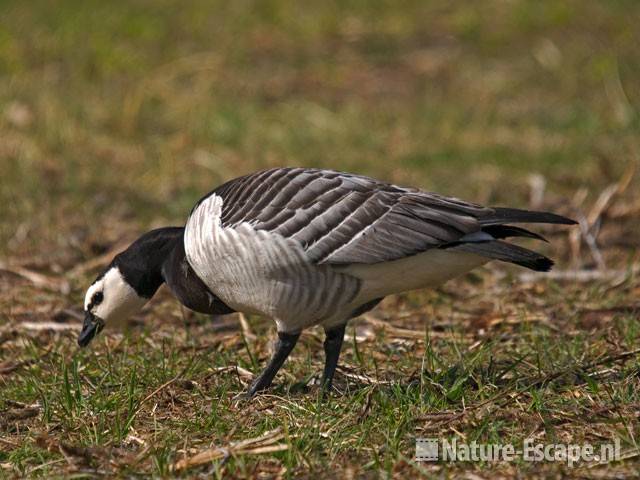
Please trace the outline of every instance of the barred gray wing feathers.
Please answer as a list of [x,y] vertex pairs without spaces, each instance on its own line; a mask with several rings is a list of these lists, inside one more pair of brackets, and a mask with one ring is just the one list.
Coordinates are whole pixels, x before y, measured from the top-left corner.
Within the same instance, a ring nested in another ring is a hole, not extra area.
[[376,263],[394,260],[458,241],[466,235],[481,230],[478,218],[489,216],[492,210],[481,206],[413,189],[400,187],[361,176],[326,170],[298,168],[277,168],[245,176],[222,185],[212,192],[223,198],[222,227],[231,227],[247,222],[257,230],[271,231],[300,242],[312,262],[337,264]]

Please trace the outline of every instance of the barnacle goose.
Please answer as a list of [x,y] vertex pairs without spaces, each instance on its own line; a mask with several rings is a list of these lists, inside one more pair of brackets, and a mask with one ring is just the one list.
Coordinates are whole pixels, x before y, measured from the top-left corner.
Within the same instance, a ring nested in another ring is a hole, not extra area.
[[509,237],[544,238],[512,223],[575,224],[573,220],[551,213],[504,208],[489,208],[413,188],[401,187],[359,175],[309,168],[276,168],[243,176],[221,185],[201,199],[193,209],[184,227],[170,227],[149,231],[116,257],[85,293],[85,321],[77,342],[84,347],[107,324],[117,323],[142,307],[164,282],[185,306],[197,312],[223,314],[238,311],[272,317],[277,324],[278,340],[273,358],[247,391],[248,397],[268,387],[295,345],[302,329],[321,324],[325,331],[325,365],[322,382],[324,389],[331,387],[348,320],[371,309],[387,295],[440,284],[494,259],[517,264],[534,270],[548,271],[554,263],[545,256],[502,240]]

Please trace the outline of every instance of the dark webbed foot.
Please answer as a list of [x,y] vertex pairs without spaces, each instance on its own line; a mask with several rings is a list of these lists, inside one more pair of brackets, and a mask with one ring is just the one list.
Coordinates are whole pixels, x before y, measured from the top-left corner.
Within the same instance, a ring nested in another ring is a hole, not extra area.
[[254,397],[256,393],[269,387],[272,383],[273,379],[296,344],[301,333],[290,333],[278,332],[278,339],[273,356],[267,366],[253,382],[248,390],[244,395],[244,399],[250,399]]
[[325,365],[321,382],[321,386],[325,395],[331,391],[333,379],[338,362],[343,342],[345,332],[346,324],[341,325],[324,331],[326,336],[324,341],[325,361]]

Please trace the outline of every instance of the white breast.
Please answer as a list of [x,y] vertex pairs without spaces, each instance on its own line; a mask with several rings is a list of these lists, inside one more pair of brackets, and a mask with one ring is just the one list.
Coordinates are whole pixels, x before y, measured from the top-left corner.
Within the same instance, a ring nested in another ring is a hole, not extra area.
[[338,315],[351,304],[359,289],[359,280],[345,273],[340,273],[328,265],[316,265],[310,262],[300,244],[294,240],[285,238],[278,234],[255,229],[247,223],[241,223],[233,227],[222,227],[221,220],[223,201],[219,196],[213,194],[198,205],[189,218],[185,232],[185,250],[187,259],[196,273],[213,293],[234,309],[245,312],[261,314],[275,319],[280,331],[295,331],[320,322],[324,319]]

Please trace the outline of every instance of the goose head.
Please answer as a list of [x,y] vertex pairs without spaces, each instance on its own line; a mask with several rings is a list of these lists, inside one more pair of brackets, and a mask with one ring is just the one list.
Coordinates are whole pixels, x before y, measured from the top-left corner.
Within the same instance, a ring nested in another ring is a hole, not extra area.
[[96,335],[106,326],[122,325],[129,317],[140,310],[153,296],[164,281],[162,270],[163,264],[178,241],[182,241],[183,228],[168,227],[148,232],[134,242],[124,251],[118,254],[106,268],[87,289],[84,301],[84,320],[82,330],[78,338],[78,344],[82,347],[87,346]]

